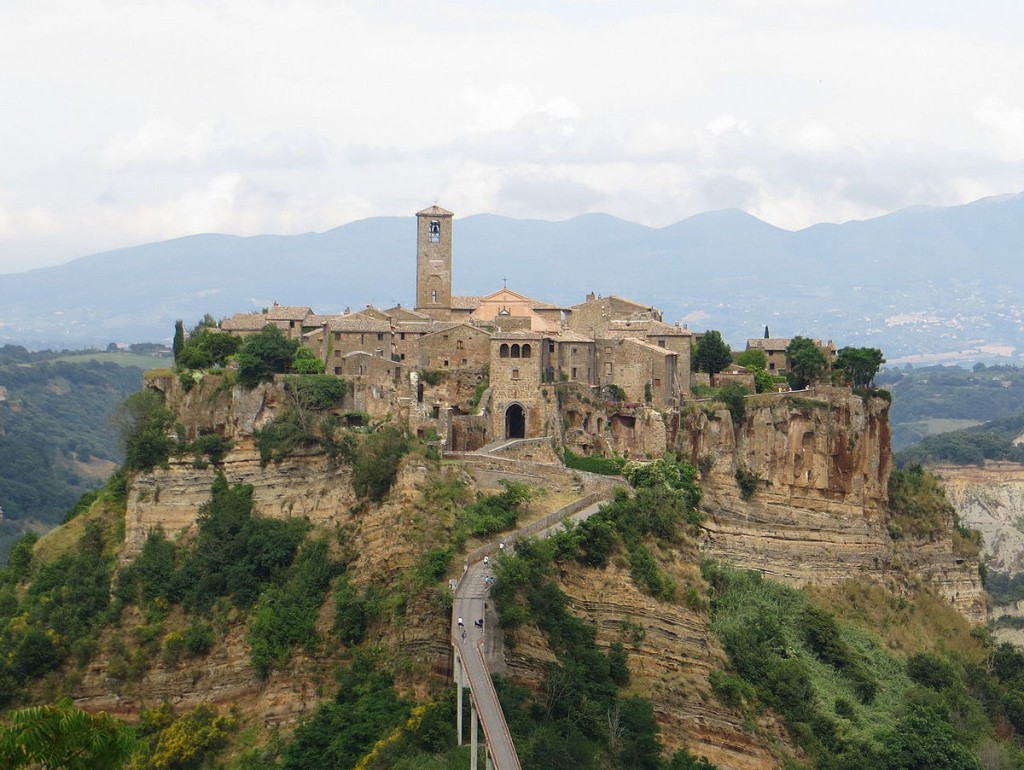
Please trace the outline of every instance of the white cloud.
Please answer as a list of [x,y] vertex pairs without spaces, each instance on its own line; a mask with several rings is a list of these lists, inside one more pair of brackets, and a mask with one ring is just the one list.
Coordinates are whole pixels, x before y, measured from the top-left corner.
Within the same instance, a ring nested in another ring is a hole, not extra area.
[[1024,102],[1010,103],[1001,97],[988,97],[974,108],[974,115],[979,124],[991,131],[999,157],[1004,160],[1011,161],[1024,160]]
[[482,211],[554,219],[597,209],[655,226],[709,209],[737,206],[785,227],[871,216],[914,203],[949,204],[1020,189],[1024,171],[1024,110],[1018,84],[1024,53],[1012,32],[1024,22],[1024,6],[962,2],[866,4],[845,0],[730,0],[726,2],[643,0],[626,4],[592,0],[506,4],[443,0],[426,6],[399,0],[326,4],[312,0],[254,0],[249,3],[117,3],[110,0],[0,4],[0,270],[63,260],[89,251],[205,230],[228,232],[302,232],[376,214],[408,214],[435,200],[463,216]]

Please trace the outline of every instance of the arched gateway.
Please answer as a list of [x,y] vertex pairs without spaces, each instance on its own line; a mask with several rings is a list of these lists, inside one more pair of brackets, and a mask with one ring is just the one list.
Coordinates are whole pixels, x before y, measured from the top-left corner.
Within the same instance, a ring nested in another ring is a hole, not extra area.
[[525,410],[519,403],[513,403],[505,410],[505,439],[512,439],[525,438]]

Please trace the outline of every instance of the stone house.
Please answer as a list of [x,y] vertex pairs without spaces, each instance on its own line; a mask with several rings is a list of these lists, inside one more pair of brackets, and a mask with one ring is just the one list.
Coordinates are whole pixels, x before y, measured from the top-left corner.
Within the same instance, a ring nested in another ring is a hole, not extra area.
[[[784,374],[788,369],[786,350],[793,338],[748,338],[746,344],[746,350],[758,349],[765,353],[767,360],[767,371],[772,374]],[[824,345],[820,339],[814,339],[814,343],[824,354],[830,363],[836,358],[836,347],[831,339]]]
[[412,344],[418,348],[418,365],[423,370],[478,369],[482,368],[482,364],[489,361],[490,353],[490,335],[486,330],[464,323],[436,324],[440,328],[417,338]]
[[596,341],[598,374],[597,384],[603,388],[613,384],[624,391],[626,401],[639,404],[648,403],[657,408],[669,408],[676,403],[677,393],[676,384],[677,354],[669,350],[632,337],[618,338],[604,338]]
[[282,306],[275,302],[267,311],[266,316],[267,321],[275,325],[291,339],[296,340],[301,340],[304,331],[308,331],[307,319],[316,315],[311,308],[302,306]]
[[319,342],[319,351],[327,372],[334,371],[338,366],[341,358],[352,352],[366,352],[390,360],[392,352],[392,327],[389,321],[377,319],[362,313],[350,313],[349,315],[332,316],[321,331],[309,333],[306,338],[311,349],[317,350],[316,346]]
[[259,313],[237,313],[220,321],[220,330],[244,337],[257,334],[270,322],[265,314]]
[[603,336],[611,322],[617,320],[662,320],[662,313],[653,307],[612,295],[605,297],[599,297],[590,293],[585,302],[569,307],[565,325],[571,329],[594,338]]

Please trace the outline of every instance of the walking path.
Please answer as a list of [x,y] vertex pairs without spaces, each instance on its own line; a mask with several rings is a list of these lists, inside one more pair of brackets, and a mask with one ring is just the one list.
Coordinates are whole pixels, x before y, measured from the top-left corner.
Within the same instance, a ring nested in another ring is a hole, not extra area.
[[[484,562],[504,544],[510,546],[518,539],[528,536],[547,537],[567,520],[581,521],[596,513],[607,498],[591,493],[538,521],[509,533],[503,541],[479,548],[468,555],[464,573],[455,590],[451,632],[452,644],[465,673],[472,701],[483,728],[489,755],[496,770],[520,770],[520,764],[502,711],[495,692],[487,659],[494,659],[500,650],[500,641],[488,620],[478,627],[476,621],[485,619],[494,608],[488,604],[490,565]],[[456,686],[461,686],[457,677]]]

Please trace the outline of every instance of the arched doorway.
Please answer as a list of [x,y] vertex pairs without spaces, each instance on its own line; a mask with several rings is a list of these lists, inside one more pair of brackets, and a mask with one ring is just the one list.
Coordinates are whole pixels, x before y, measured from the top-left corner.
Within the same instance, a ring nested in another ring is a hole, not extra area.
[[506,409],[505,416],[505,438],[510,439],[525,438],[525,410],[519,403],[513,403]]

